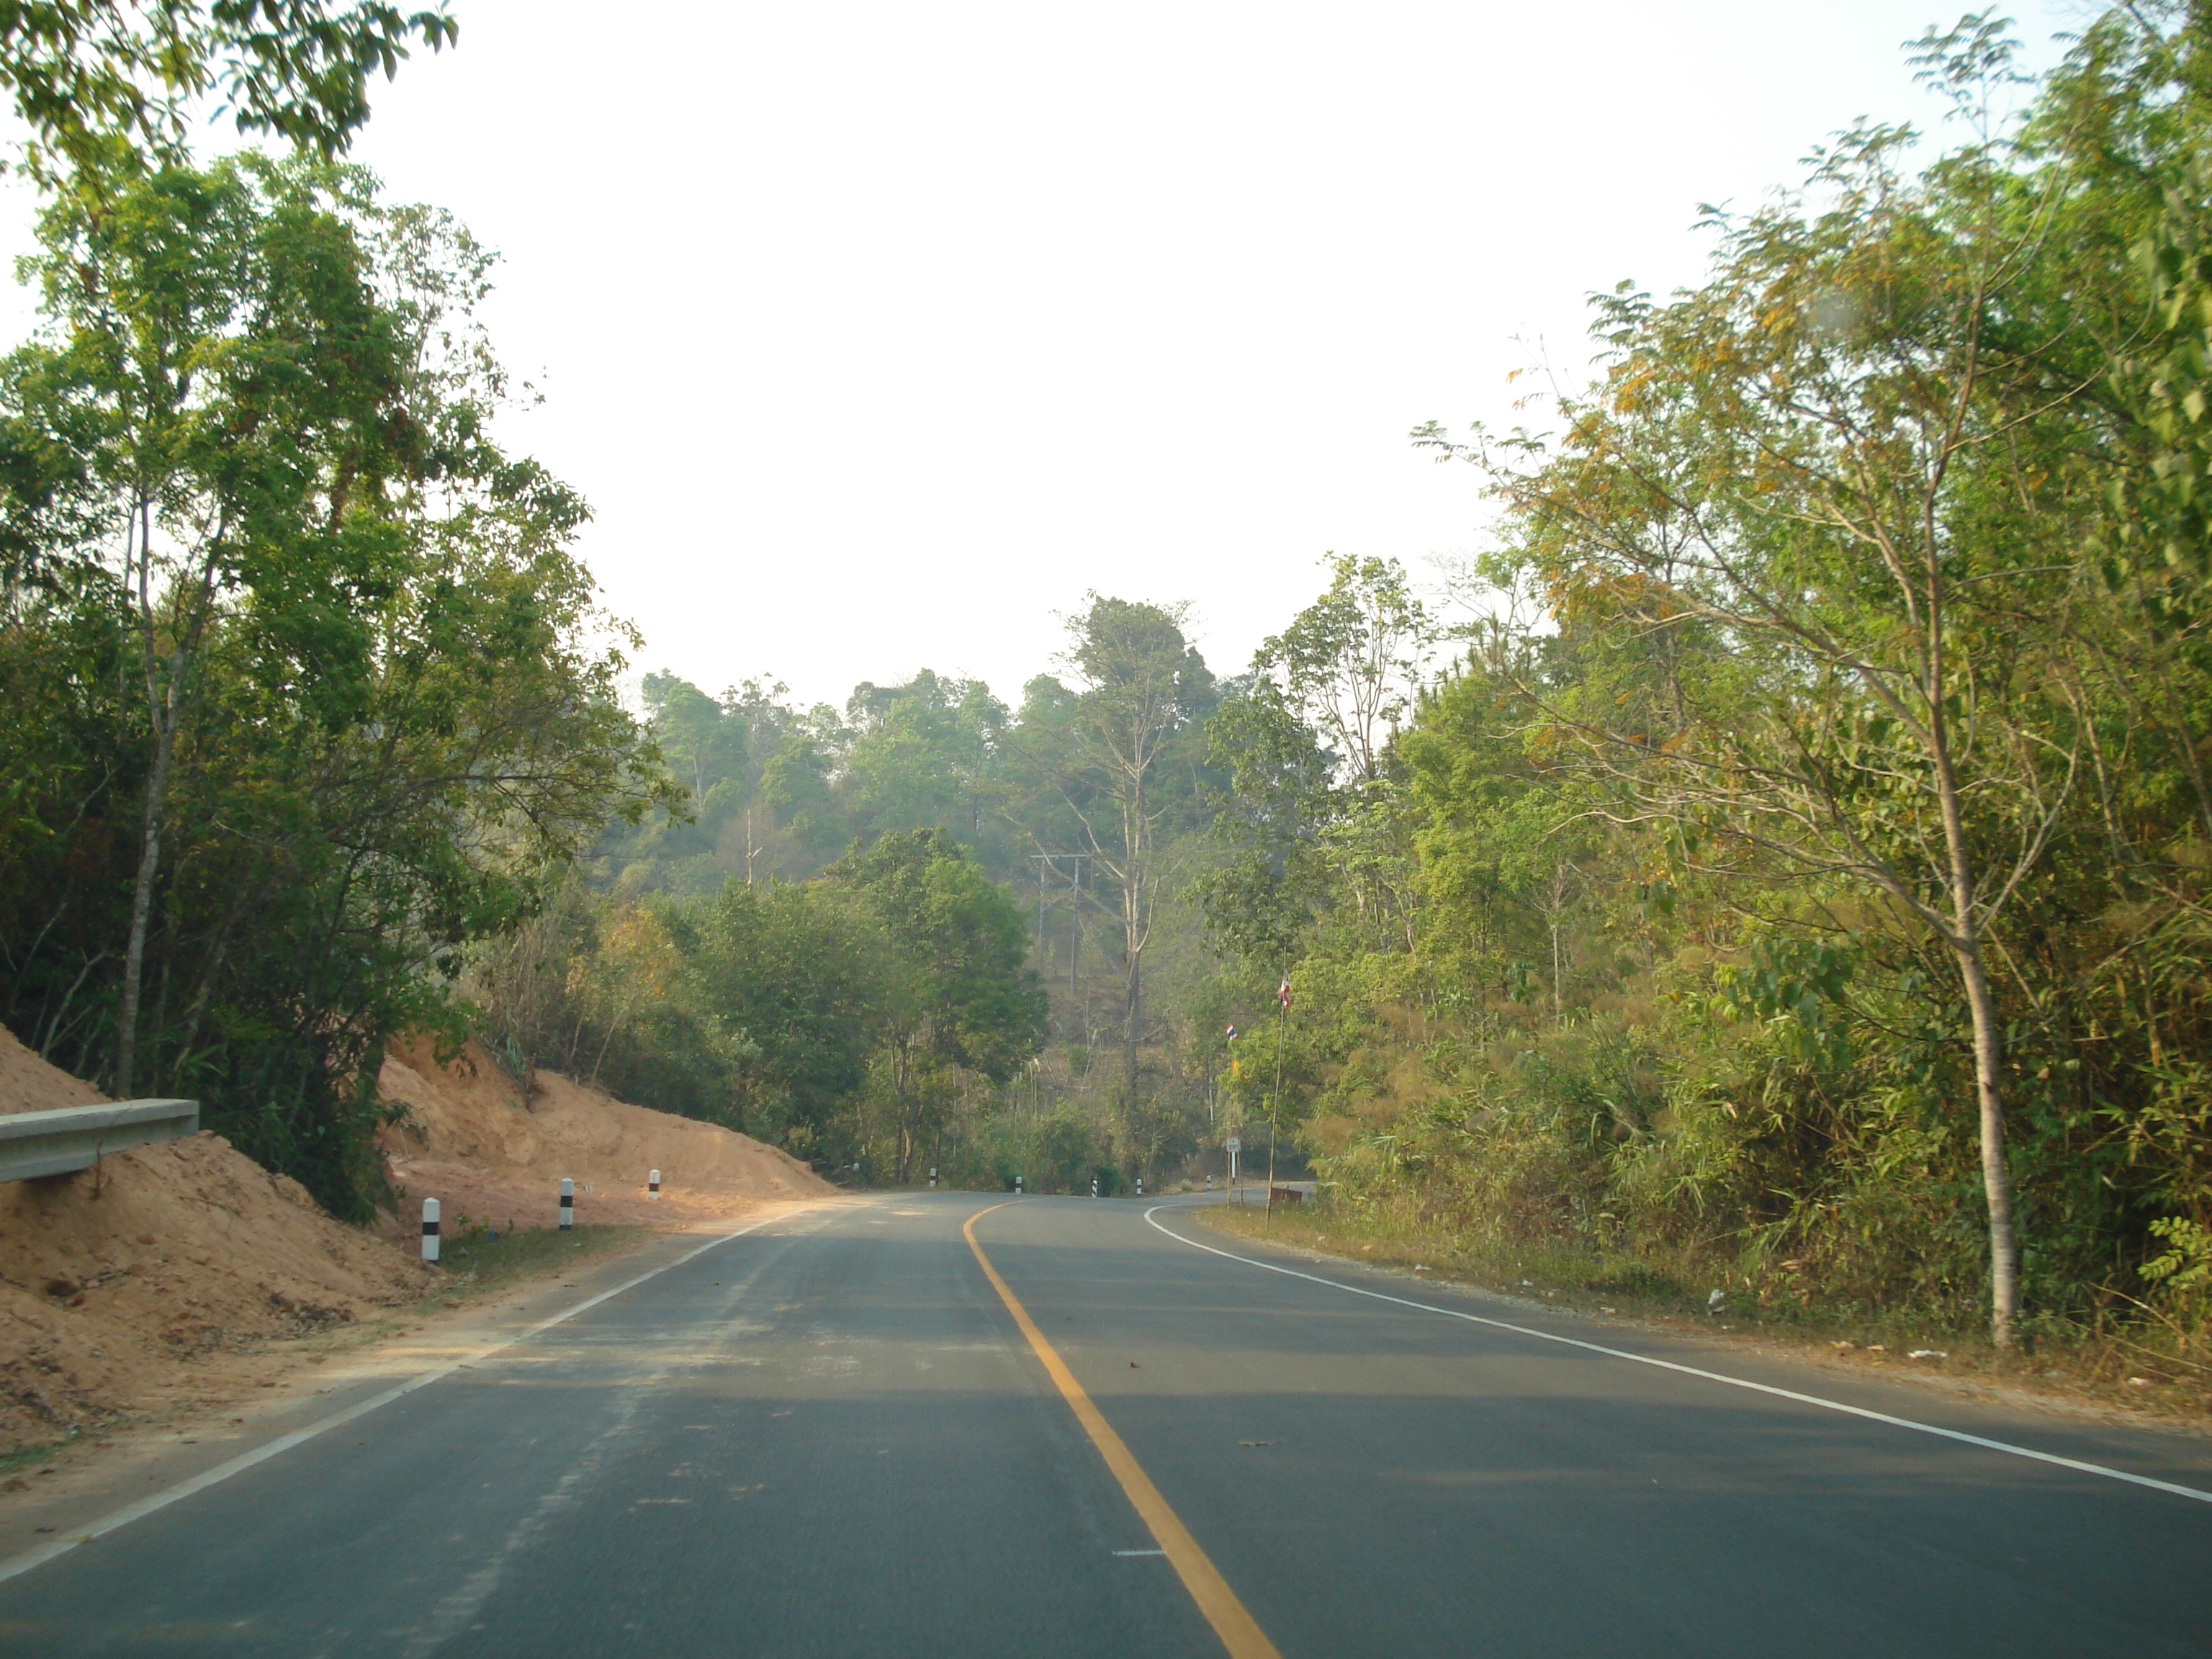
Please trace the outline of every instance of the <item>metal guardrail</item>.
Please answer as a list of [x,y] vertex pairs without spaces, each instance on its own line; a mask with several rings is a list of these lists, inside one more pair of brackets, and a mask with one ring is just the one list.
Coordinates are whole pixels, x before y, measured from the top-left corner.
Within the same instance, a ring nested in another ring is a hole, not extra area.
[[198,1133],[199,1103],[185,1099],[145,1099],[0,1115],[0,1181],[32,1179],[90,1168],[102,1155],[142,1145],[189,1137]]

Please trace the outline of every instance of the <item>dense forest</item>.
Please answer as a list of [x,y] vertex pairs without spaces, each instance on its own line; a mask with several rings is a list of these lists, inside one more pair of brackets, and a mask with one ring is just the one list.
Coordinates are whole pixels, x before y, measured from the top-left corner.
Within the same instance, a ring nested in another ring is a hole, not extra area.
[[1955,108],[1949,149],[1876,125],[1831,137],[1799,185],[1747,212],[1708,210],[1705,282],[1662,296],[1624,283],[1595,299],[1595,379],[1543,392],[1529,431],[1415,429],[1413,442],[1479,472],[1495,508],[1487,552],[1425,583],[1390,560],[1328,554],[1313,599],[1243,665],[1206,664],[1179,606],[1095,592],[1058,624],[1018,702],[930,671],[806,708],[768,675],[718,689],[630,667],[652,652],[604,612],[575,550],[584,497],[493,435],[513,392],[476,320],[489,257],[447,214],[390,202],[341,152],[368,69],[449,26],[364,7],[343,74],[277,55],[237,90],[243,116],[295,149],[198,165],[135,59],[58,90],[88,58],[1,42],[44,193],[34,282],[46,323],[0,367],[0,1018],[43,1054],[118,1093],[190,1094],[237,1143],[349,1218],[377,1206],[375,1061],[396,1032],[477,1033],[523,1082],[544,1067],[774,1141],[848,1181],[1107,1191],[1215,1172],[1230,1132],[1311,1170],[1345,1211],[1727,1282],[1763,1307],[1910,1307],[1999,1340],[2115,1316],[2201,1340],[2212,1275],[2212,637],[2199,585],[2212,578],[2212,11],[2173,3],[2115,9],[2030,82],[2001,23],[1974,17],[1920,44],[1914,66]]

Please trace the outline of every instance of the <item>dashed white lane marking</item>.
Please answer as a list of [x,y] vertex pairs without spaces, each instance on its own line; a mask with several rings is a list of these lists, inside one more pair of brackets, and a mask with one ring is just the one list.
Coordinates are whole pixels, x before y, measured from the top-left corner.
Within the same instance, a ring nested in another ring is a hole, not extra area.
[[1241,1263],[1356,1295],[1813,1407],[1975,1447],[2154,1490],[2212,1504],[2212,1492],[2063,1455],[1929,1424],[1826,1398],[1723,1374],[1456,1310],[1412,1300],[1224,1250],[1176,1234],[1155,1219],[1160,1209],[1178,1206],[1158,1206],[1146,1211],[1145,1218],[1156,1231],[1185,1246]]
[[496,1548],[433,1608],[401,1651],[400,1659],[428,1659],[465,1630],[499,1587],[511,1565],[543,1534],[555,1516],[579,1507],[578,1490],[597,1479],[608,1460],[610,1449],[631,1437],[647,1391],[641,1389],[619,1389],[606,1426],[577,1454],[531,1512],[514,1525]]
[[[14,1578],[97,1538],[209,1488],[333,1429],[339,1427],[469,1366],[471,1362],[457,1361],[417,1376],[300,1430],[276,1437],[252,1450],[109,1514],[67,1535],[0,1562],[0,1583]],[[672,1261],[586,1299],[478,1352],[476,1360],[525,1341],[709,1250],[787,1217],[769,1217],[731,1233],[716,1237]]]

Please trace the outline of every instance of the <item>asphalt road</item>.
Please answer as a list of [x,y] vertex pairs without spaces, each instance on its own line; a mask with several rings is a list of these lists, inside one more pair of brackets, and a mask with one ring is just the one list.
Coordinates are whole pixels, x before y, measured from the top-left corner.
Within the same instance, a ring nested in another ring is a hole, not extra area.
[[[1285,1656],[2123,1656],[2212,1655],[2212,1502],[1836,1410],[1840,1404],[2212,1494],[2212,1449],[2200,1443],[1986,1405],[1274,1255],[1300,1273],[1524,1328],[1507,1330],[1284,1274],[1176,1241],[1261,1257],[1170,1205],[1032,1198],[981,1215],[974,1237],[1062,1369],[1059,1383],[961,1232],[992,1197],[893,1194],[817,1207],[709,1248],[566,1321],[0,1582],[0,1655],[384,1656],[1217,1656],[1242,1650],[1133,1499],[1129,1468],[1262,1642]],[[1832,1402],[1759,1392],[1627,1356],[1669,1362]],[[1087,1400],[1121,1462],[1105,1455],[1075,1399]]]

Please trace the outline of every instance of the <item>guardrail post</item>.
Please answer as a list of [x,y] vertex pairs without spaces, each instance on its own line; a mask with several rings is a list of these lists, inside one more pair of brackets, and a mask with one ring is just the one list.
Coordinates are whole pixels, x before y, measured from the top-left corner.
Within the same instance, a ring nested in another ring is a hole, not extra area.
[[421,1252],[422,1260],[428,1264],[440,1261],[441,1204],[435,1197],[422,1200]]
[[559,1229],[564,1231],[572,1229],[574,1223],[574,1182],[573,1178],[562,1177],[559,1182]]

